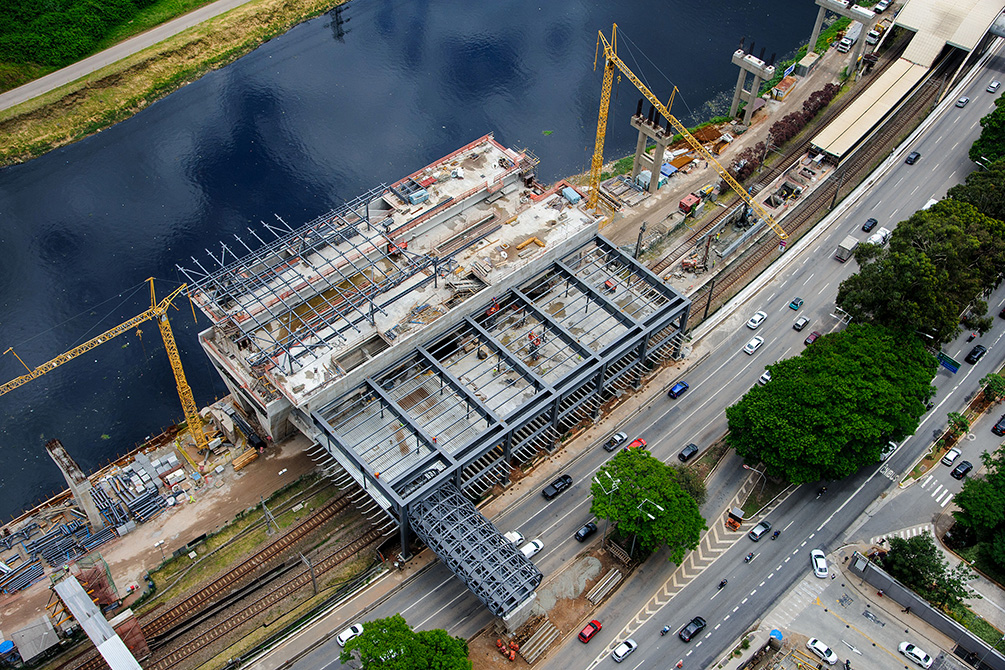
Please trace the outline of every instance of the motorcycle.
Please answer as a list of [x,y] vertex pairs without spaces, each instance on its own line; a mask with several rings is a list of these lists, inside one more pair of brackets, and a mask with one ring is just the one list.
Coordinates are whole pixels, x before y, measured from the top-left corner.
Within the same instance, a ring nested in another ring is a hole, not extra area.
[[827,491],[827,487],[823,487],[817,492],[816,499],[818,499]]
[[780,534],[780,530],[775,530],[771,538],[772,540],[776,540]]
[[668,626],[664,626],[661,631],[661,637],[670,631],[670,627]]
[[720,590],[726,586],[727,584],[727,579],[724,579],[719,583],[718,588]]
[[745,556],[744,561],[745,563],[749,563],[753,558],[755,553],[751,552]]

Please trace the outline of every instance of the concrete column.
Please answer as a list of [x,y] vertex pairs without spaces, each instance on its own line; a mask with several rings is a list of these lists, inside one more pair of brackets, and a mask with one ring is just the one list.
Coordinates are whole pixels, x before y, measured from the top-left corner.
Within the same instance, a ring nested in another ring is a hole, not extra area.
[[76,503],[86,514],[93,531],[101,530],[105,525],[104,519],[100,514],[90,494],[92,487],[91,483],[68,454],[59,440],[54,439],[47,443],[45,447],[50,456],[59,468],[65,479]]
[[653,156],[652,177],[649,187],[649,192],[654,193],[656,192],[659,179],[661,175],[660,171],[667,146],[667,139],[658,139],[656,145]]
[[753,79],[753,85],[748,99],[748,103],[745,109],[744,124],[749,127],[751,124],[752,117],[754,110],[754,102],[758,96],[759,89],[762,79],[759,75],[755,73]]
[[820,7],[813,29],[808,47],[808,52],[815,52],[815,46],[819,38],[822,27],[822,24],[826,15],[827,9],[823,7]]
[[735,117],[737,111],[741,100],[741,95],[744,90],[744,86],[747,72],[741,67],[735,89],[734,94],[729,113],[729,117]]
[[633,160],[633,164],[631,178],[633,181],[638,176],[639,172],[643,169],[642,158],[645,154],[646,140],[646,135],[640,128],[638,135],[637,143]]

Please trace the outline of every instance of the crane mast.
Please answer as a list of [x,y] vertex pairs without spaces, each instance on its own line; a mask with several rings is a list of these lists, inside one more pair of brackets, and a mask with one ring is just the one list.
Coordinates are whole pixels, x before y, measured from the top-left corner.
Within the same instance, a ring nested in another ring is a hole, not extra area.
[[[687,129],[631,70],[616,53],[617,37],[617,24],[613,25],[611,42],[599,30],[595,62],[595,66],[602,44],[604,57],[604,75],[595,149],[591,165],[588,205],[592,209],[598,207],[600,175],[603,162],[603,148],[615,67],[625,75],[693,149],[713,166],[721,177],[728,183],[745,203],[755,211],[782,240],[788,239],[788,235],[760,204],[756,202],[725,168],[716,160]],[[655,157],[656,164],[661,163],[662,157]]]

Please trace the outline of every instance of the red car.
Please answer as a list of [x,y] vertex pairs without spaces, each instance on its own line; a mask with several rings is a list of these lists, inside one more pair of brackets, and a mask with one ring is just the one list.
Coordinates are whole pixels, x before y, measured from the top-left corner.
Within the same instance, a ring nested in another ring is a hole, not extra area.
[[584,643],[588,643],[596,633],[602,629],[602,626],[600,622],[596,620],[591,620],[578,635],[579,640]]
[[648,445],[645,440],[641,438],[634,439],[625,449],[627,451],[636,448],[644,448]]
[[804,341],[804,345],[810,345],[814,343],[821,335],[821,333],[817,331],[813,331]]

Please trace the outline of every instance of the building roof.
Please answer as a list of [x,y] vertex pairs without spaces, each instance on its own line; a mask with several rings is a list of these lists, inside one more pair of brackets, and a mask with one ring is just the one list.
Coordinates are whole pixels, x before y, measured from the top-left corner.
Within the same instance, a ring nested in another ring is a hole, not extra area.
[[1003,9],[1002,0],[909,0],[896,16],[895,25],[908,29],[917,33],[905,52],[903,57],[917,64],[931,66],[945,44],[967,51],[972,51]]

